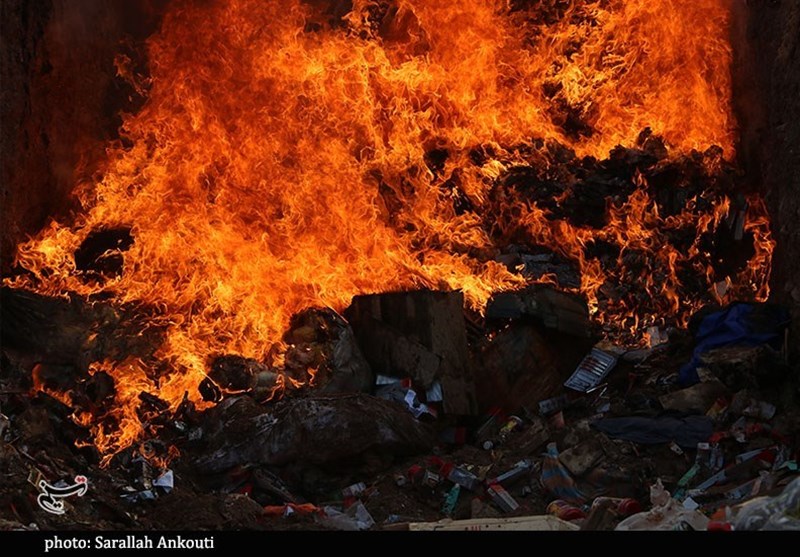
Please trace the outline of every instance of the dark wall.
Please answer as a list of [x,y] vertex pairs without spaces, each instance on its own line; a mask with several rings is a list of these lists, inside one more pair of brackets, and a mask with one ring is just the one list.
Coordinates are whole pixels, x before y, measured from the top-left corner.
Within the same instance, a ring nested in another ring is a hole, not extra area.
[[0,195],[2,226],[0,253],[3,271],[7,271],[17,243],[43,226],[50,217],[62,215],[75,206],[69,194],[77,180],[91,173],[102,158],[104,143],[115,134],[119,123],[119,113],[129,101],[125,83],[115,77],[114,56],[128,45],[146,36],[156,28],[164,0],[3,0],[0,6],[0,156]]
[[[734,45],[736,52],[734,72],[734,87],[742,140],[739,152],[750,181],[766,194],[777,244],[771,280],[771,297],[777,302],[788,304],[793,308],[794,322],[800,324],[800,3],[795,0],[737,0],[734,21]],[[795,325],[792,330],[794,361],[800,356],[800,326]]]
[[[45,0],[38,4],[21,0],[6,0],[0,6],[0,114],[2,129],[0,135],[0,192],[2,224],[2,242],[0,248],[4,270],[12,249],[24,230],[33,230],[45,216],[44,200],[46,189],[52,189],[53,179],[47,156],[47,145],[42,117],[36,116],[37,104],[31,97],[32,84],[44,71],[41,54],[44,49],[44,35],[52,10],[52,1]],[[41,217],[33,217],[34,212]]]

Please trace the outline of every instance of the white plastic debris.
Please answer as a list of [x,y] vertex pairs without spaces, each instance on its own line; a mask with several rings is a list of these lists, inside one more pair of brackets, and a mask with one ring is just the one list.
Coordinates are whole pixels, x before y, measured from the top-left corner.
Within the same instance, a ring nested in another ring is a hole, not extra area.
[[381,386],[377,389],[375,395],[386,400],[392,400],[403,403],[412,414],[418,419],[424,414],[428,414],[435,418],[437,414],[436,410],[421,402],[413,389],[406,387],[400,381],[395,383]]
[[443,402],[443,390],[440,382],[437,380],[432,383],[430,387],[426,391],[426,395],[425,397],[427,402]]
[[698,509],[700,505],[692,498],[691,497],[687,497],[683,502],[683,507],[688,510],[693,510]]
[[800,530],[800,476],[788,484],[780,494],[774,497],[764,496],[751,499],[737,508],[733,525],[734,530],[764,531],[771,530]]
[[164,489],[166,493],[170,492],[174,486],[174,475],[172,469],[168,469],[163,473],[153,482],[153,486],[160,487]]
[[672,498],[670,493],[664,488],[660,478],[650,487],[650,499],[653,506],[650,510],[632,515],[619,523],[615,529],[620,531],[649,530],[675,530],[682,529],[685,524],[692,530],[705,531],[710,519],[695,509],[687,509],[679,502]]
[[648,344],[650,348],[653,348],[660,345],[667,343],[669,340],[669,336],[667,332],[662,330],[657,326],[652,326],[647,328],[647,334]]
[[3,439],[6,430],[10,428],[10,419],[6,416],[0,412],[0,439]]
[[320,524],[340,530],[347,531],[353,531],[366,530],[375,525],[374,520],[362,502],[358,501],[342,512],[331,506],[327,506],[323,507],[323,516],[318,517],[317,520]]

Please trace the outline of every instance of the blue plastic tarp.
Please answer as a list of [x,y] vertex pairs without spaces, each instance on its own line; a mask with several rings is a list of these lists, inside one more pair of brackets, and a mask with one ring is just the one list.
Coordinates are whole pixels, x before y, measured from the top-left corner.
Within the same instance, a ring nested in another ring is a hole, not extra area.
[[702,319],[695,337],[695,346],[692,359],[679,370],[679,383],[685,387],[699,382],[697,368],[702,354],[713,349],[732,345],[751,346],[777,343],[782,339],[784,330],[789,322],[789,312],[784,308],[769,304],[735,303],[722,310],[709,314]]

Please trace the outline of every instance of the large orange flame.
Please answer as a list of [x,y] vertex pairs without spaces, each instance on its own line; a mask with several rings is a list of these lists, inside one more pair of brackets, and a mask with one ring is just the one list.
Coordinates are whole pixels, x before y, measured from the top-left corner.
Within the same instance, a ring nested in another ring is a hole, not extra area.
[[[731,110],[727,0],[443,1],[223,0],[212,2],[174,2],[159,32],[147,41],[150,75],[136,77],[148,100],[139,113],[125,116],[120,141],[109,146],[103,175],[76,188],[84,210],[69,224],[54,223],[18,250],[17,263],[30,273],[5,282],[47,293],[112,294],[116,303],[138,303],[169,329],[158,356],[171,370],[156,383],[138,364],[98,364],[117,380],[120,434],[97,429],[100,450],[115,451],[136,439],[135,390],[151,390],[176,408],[187,391],[194,401],[210,355],[233,353],[265,361],[274,350],[294,313],[313,306],[346,307],[355,294],[425,287],[463,290],[470,307],[479,311],[493,292],[522,286],[527,281],[492,260],[497,251],[475,212],[454,210],[452,183],[480,210],[495,178],[516,161],[512,147],[539,139],[555,141],[583,155],[604,158],[615,145],[632,145],[643,128],[650,127],[674,154],[716,145],[733,161],[735,125]],[[536,205],[522,209],[521,220],[536,240],[580,264],[582,290],[598,320],[630,329],[651,322],[654,311],[681,321],[689,308],[679,298],[674,264],[688,255],[668,249],[659,231],[670,226],[641,187],[623,205],[612,208],[610,225],[598,234],[619,245],[658,254],[650,268],[663,267],[661,276],[642,277],[656,303],[643,307],[598,307],[596,292],[607,278],[598,261],[586,257],[585,246],[597,232],[551,223]],[[135,241],[125,255],[122,275],[99,282],[76,271],[73,253],[92,230],[129,225]],[[747,225],[760,246],[746,276],[729,278],[744,293],[763,299],[772,245],[762,204],[751,202]],[[472,149],[487,145],[497,155],[477,166],[469,156]],[[718,221],[728,209],[724,201],[697,229]],[[436,167],[425,156],[435,150],[448,153]],[[120,73],[128,73],[129,63],[119,58]]]

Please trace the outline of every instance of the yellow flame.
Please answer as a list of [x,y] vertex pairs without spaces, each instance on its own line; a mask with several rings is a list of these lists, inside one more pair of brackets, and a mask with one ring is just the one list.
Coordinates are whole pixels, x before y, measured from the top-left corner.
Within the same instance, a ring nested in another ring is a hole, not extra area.
[[[155,383],[141,361],[97,364],[114,378],[118,388],[113,428],[96,421],[93,432],[102,451],[113,451],[133,443],[142,428],[135,411],[140,391],[153,392],[175,408],[186,394],[200,405],[198,390],[211,355],[233,353],[262,360],[281,355],[274,350],[294,313],[313,306],[346,307],[354,295],[422,287],[463,290],[469,307],[480,310],[493,292],[522,286],[526,281],[493,260],[496,251],[479,216],[493,182],[511,163],[521,162],[512,147],[539,139],[556,141],[581,155],[604,157],[616,144],[632,145],[643,128],[650,127],[677,154],[718,144],[730,161],[734,155],[735,124],[730,105],[729,13],[726,0],[623,0],[556,2],[398,0],[394,2],[355,0],[347,16],[336,21],[326,0],[222,0],[215,2],[174,2],[147,47],[150,75],[136,83],[148,100],[138,114],[125,115],[121,141],[110,144],[101,179],[75,187],[84,209],[72,224],[52,224],[18,249],[17,263],[30,273],[5,282],[47,293],[113,294],[114,303],[134,303],[168,325],[167,339],[156,355],[170,370]],[[642,328],[660,311],[681,319],[692,307],[679,299],[676,266],[688,258],[665,242],[662,231],[692,215],[662,218],[639,177],[639,188],[627,201],[610,209],[611,223],[600,232],[549,220],[542,208],[522,204],[515,209],[531,237],[580,265],[582,291],[597,319],[620,329]],[[106,281],[90,280],[76,271],[73,253],[93,229],[131,226],[134,244],[124,255],[123,275]],[[608,278],[599,261],[586,255],[586,247],[599,238],[622,246],[619,279],[644,280],[655,303],[635,308],[627,301],[601,308],[596,294]],[[747,227],[756,236],[757,254],[747,273],[732,280],[757,298],[766,297],[766,271],[773,246],[763,206],[753,199]],[[623,258],[626,249],[657,253],[647,277],[627,277]],[[454,184],[477,211],[454,209]],[[727,214],[727,199],[697,229],[707,228]],[[438,168],[425,158],[435,148],[447,153]],[[470,158],[473,148],[495,153],[478,165]],[[119,73],[131,78],[130,60],[118,59]],[[299,380],[280,376],[276,393]]]

